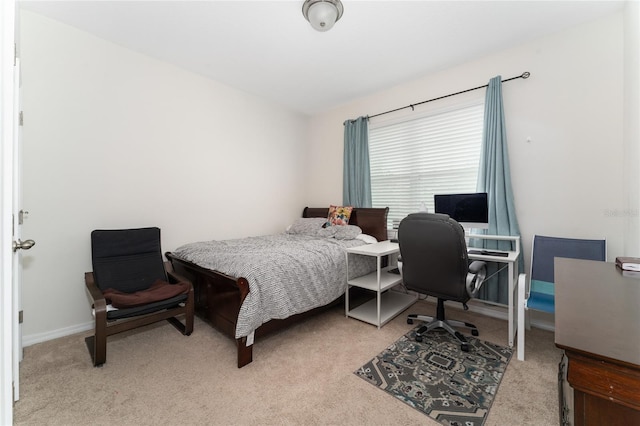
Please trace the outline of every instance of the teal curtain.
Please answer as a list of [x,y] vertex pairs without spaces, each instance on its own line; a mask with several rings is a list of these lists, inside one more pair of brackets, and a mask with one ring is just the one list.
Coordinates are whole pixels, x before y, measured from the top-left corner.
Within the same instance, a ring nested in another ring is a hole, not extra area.
[[344,155],[343,178],[343,205],[347,206],[362,207],[372,207],[371,194],[371,185],[368,140],[368,117],[360,117],[355,120],[347,120],[344,124]]
[[[501,76],[496,76],[490,80],[486,91],[482,148],[477,187],[477,192],[488,192],[489,229],[483,232],[492,235],[520,235],[518,223],[516,216],[510,173],[504,112],[502,97],[502,85]],[[508,304],[508,270],[506,268],[484,284],[478,296],[482,299],[503,304]],[[508,241],[480,240],[485,249],[513,250],[512,243]],[[487,263],[487,276],[494,274],[502,264]],[[521,255],[519,259],[519,271],[523,273],[524,263],[521,243]]]

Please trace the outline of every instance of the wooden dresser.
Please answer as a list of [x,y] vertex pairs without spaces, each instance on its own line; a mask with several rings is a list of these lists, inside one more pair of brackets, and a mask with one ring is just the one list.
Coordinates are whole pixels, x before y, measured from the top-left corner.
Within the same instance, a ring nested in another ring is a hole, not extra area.
[[560,424],[595,425],[640,425],[640,278],[625,277],[613,263],[598,262],[572,259],[555,258],[555,344],[564,350],[568,364],[566,378],[573,391],[573,407],[569,407],[568,414]]

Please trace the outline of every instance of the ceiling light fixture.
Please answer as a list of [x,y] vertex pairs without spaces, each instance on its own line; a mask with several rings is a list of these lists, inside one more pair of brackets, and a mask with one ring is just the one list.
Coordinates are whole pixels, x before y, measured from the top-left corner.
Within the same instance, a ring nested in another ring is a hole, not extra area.
[[340,19],[343,13],[343,6],[340,0],[305,0],[302,9],[303,16],[311,23],[312,27],[318,31],[324,32],[332,28],[335,23]]

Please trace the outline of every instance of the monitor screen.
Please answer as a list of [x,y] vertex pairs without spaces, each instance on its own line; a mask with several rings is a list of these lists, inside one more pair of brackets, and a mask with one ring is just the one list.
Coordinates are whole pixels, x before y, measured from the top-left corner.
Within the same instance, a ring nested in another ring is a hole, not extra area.
[[434,195],[435,213],[441,213],[446,214],[466,228],[473,228],[488,229],[488,208],[487,193],[470,193],[468,194],[444,194]]

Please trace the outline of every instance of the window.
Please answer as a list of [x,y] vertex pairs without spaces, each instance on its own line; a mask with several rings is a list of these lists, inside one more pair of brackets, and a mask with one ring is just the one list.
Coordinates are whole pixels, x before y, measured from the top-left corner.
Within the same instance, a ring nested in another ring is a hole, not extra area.
[[411,213],[419,211],[423,204],[430,213],[434,211],[433,194],[476,192],[476,188],[482,139],[483,119],[483,103],[436,113],[400,122],[371,124],[369,131],[369,140],[372,198],[373,207],[389,207],[389,226],[396,227],[402,218]]

